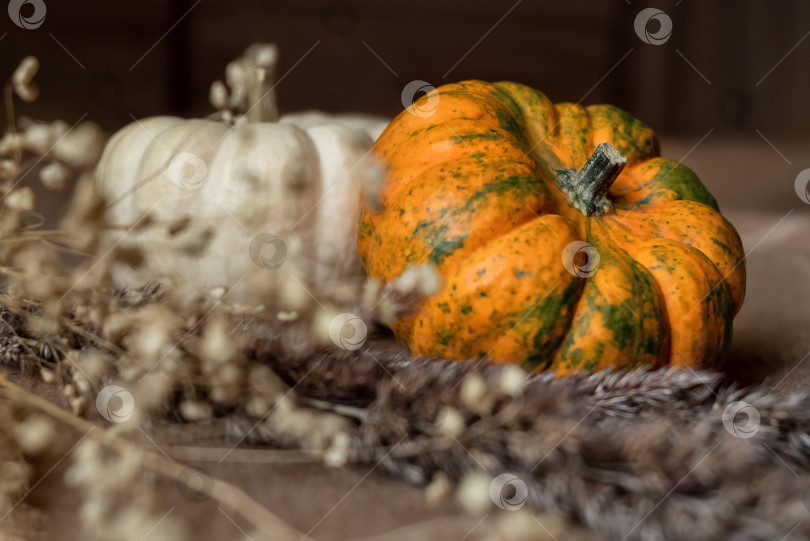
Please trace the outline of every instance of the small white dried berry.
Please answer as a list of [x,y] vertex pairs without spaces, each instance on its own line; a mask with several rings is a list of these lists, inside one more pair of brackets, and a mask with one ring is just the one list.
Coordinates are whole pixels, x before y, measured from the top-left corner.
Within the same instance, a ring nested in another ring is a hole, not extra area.
[[5,202],[6,206],[10,209],[20,211],[33,211],[35,204],[35,199],[33,191],[28,187],[23,187],[13,191],[6,197]]
[[21,99],[27,102],[32,102],[36,100],[39,95],[39,89],[33,82],[33,78],[36,74],[39,68],[39,60],[34,56],[28,56],[23,59],[13,74],[11,80],[14,91]]
[[491,507],[492,503],[489,492],[491,477],[481,472],[477,472],[466,475],[459,484],[457,491],[457,499],[462,509],[467,513],[473,516],[481,516]]

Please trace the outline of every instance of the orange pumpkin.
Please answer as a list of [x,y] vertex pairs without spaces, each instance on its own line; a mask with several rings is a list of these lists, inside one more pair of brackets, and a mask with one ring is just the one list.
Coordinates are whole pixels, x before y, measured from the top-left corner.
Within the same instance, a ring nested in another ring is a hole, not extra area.
[[393,120],[371,150],[386,166],[386,177],[378,197],[364,197],[358,231],[358,248],[368,274],[383,281],[395,280],[408,266],[435,263],[444,281],[439,292],[421,301],[415,312],[396,321],[391,328],[414,354],[462,359],[485,357],[497,362],[517,362],[536,369],[550,368],[564,374],[575,371],[663,364],[686,366],[716,361],[731,342],[732,320],[743,302],[745,283],[744,253],[738,233],[719,211],[715,200],[689,168],[659,155],[659,144],[653,130],[627,113],[611,105],[554,104],[539,91],[511,82],[466,81],[432,90]]

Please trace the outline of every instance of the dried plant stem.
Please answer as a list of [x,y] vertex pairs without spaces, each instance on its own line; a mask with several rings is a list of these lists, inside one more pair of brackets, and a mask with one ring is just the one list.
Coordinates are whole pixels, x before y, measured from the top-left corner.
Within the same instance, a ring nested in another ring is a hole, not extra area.
[[109,351],[122,356],[125,352],[119,347],[105,339],[76,325],[66,318],[62,318],[61,323],[70,330],[84,337],[89,341],[95,343],[97,346],[105,348]]
[[366,412],[364,409],[340,404],[331,403],[326,401],[303,397],[302,401],[313,408],[325,411],[329,411],[343,416],[363,421],[366,419]]
[[16,236],[0,239],[5,242],[14,241],[25,241],[38,238],[57,237],[62,237],[66,239],[71,239],[70,233],[62,230],[33,230],[35,231],[25,230],[17,233]]
[[[178,446],[163,447],[168,455],[174,459],[186,462],[220,462],[270,464],[288,464],[323,463],[323,452],[319,450],[299,450],[237,449],[214,447]],[[228,455],[223,461],[222,457]]]
[[0,274],[5,274],[3,275],[18,277],[23,277],[24,273],[18,270],[11,267],[5,266],[0,266]]
[[[157,454],[141,449],[133,443],[121,437],[104,430],[96,430],[97,425],[61,408],[41,397],[26,390],[7,380],[4,374],[0,374],[0,387],[8,398],[35,408],[112,448],[120,452],[128,448],[136,447],[144,455],[146,464],[154,471],[177,482],[186,484],[191,491],[197,489],[188,483],[181,474],[186,470],[186,465],[173,462]],[[239,488],[222,480],[213,478],[201,471],[197,474],[213,486],[211,497],[228,510],[243,517],[259,531],[273,536],[274,539],[286,539],[300,541],[307,539],[315,541],[313,538],[295,529],[256,501]]]
[[16,133],[16,125],[14,117],[13,87],[13,86],[10,80],[5,84],[4,91],[4,103],[6,111],[8,124],[7,128],[9,133]]

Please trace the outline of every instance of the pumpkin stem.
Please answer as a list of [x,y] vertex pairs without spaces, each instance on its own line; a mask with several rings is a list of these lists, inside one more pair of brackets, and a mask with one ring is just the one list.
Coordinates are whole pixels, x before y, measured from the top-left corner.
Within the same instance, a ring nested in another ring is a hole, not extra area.
[[627,160],[617,149],[608,143],[602,141],[591,156],[580,170],[570,169],[557,171],[559,188],[567,195],[569,204],[587,216],[598,214],[605,214],[613,209],[612,203],[607,196],[607,192],[626,164]]
[[247,118],[249,123],[276,122],[279,116],[272,77],[268,76],[268,72],[266,68],[262,67],[254,67],[251,71],[251,80],[248,93],[248,103]]

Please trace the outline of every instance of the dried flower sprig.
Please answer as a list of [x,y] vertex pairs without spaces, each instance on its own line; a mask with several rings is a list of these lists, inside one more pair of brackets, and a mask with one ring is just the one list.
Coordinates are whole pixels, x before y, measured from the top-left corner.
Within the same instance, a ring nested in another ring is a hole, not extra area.
[[278,57],[278,48],[271,44],[254,44],[247,49],[243,55],[226,66],[225,82],[218,80],[212,83],[209,94],[210,102],[224,121],[231,123],[238,121],[241,115],[247,115],[267,121],[272,121],[278,118],[278,110],[272,86]]
[[[14,95],[23,100],[37,97],[33,80],[39,62],[25,60],[6,88],[7,107],[12,124],[0,140],[0,274],[5,275],[0,294],[0,361],[8,368],[59,387],[71,412],[47,409],[53,417],[85,431],[93,427],[76,416],[95,416],[98,396],[108,385],[118,385],[132,393],[134,405],[130,420],[104,432],[94,428],[90,439],[79,446],[68,479],[82,494],[81,513],[88,535],[100,539],[129,536],[154,519],[156,497],[142,471],[152,468],[170,477],[179,473],[137,449],[120,447],[137,428],[148,428],[149,416],[164,415],[191,423],[205,423],[218,416],[264,420],[261,433],[280,442],[306,441],[311,452],[308,456],[334,466],[345,463],[349,454],[347,433],[360,413],[350,406],[311,400],[297,393],[279,375],[273,360],[257,348],[257,339],[271,335],[288,359],[302,359],[340,349],[331,326],[336,315],[355,312],[370,328],[408,310],[435,279],[429,268],[416,268],[399,283],[382,286],[372,283],[330,284],[329,288],[303,287],[292,276],[279,286],[288,307],[262,306],[250,307],[229,302],[225,287],[190,294],[169,283],[150,283],[138,288],[119,288],[110,271],[115,264],[141,265],[143,258],[137,235],[152,228],[165,228],[167,236],[188,238],[188,252],[205,252],[205,224],[190,217],[167,225],[146,218],[115,230],[124,234],[123,241],[108,249],[101,238],[113,228],[104,218],[105,203],[94,190],[92,172],[103,148],[104,135],[90,123],[38,122],[13,116]],[[252,78],[271,75],[277,58],[274,46],[255,46],[226,69],[226,83],[212,85],[212,101],[223,116],[236,121],[260,107],[264,119],[277,114],[272,96],[250,95],[257,89],[268,92],[269,76],[258,86]],[[76,178],[72,203],[57,232],[31,228],[38,204],[26,177],[38,166],[40,179],[48,189],[64,189]],[[275,520],[237,489],[217,480],[218,497],[246,514],[260,532]],[[38,421],[19,433],[18,445],[32,451],[42,445],[44,424]],[[137,491],[143,498],[127,499],[127,491]],[[183,525],[172,525],[179,537]],[[120,482],[98,483],[99,477]]]
[[[87,436],[86,440],[77,447],[78,455],[76,465],[68,474],[70,481],[76,486],[92,490],[101,485],[108,485],[111,478],[104,476],[105,470],[99,471],[94,467],[101,461],[111,460],[108,473],[115,472],[112,478],[120,488],[121,472],[125,472],[126,480],[133,481],[144,466],[178,483],[187,484],[188,490],[197,490],[183,474],[188,467],[156,454],[142,449],[134,443],[101,428],[0,377],[0,392],[19,404],[24,404],[41,412]],[[274,539],[294,539],[299,541],[312,538],[296,530],[248,496],[244,491],[222,480],[212,478],[203,472],[199,474],[211,488],[210,496],[225,508],[249,521],[259,532],[272,533]],[[120,525],[112,525],[105,533],[121,535],[123,539],[129,539],[136,533],[121,531]],[[92,514],[94,525],[105,519],[100,512],[104,510],[88,507],[85,513]],[[109,500],[94,502],[98,505],[109,505]],[[105,449],[114,453],[111,458],[103,454]],[[135,520],[136,525],[151,522]],[[110,539],[105,535],[100,535],[99,539]],[[179,524],[174,531],[181,532]],[[117,496],[114,492],[106,495]]]

